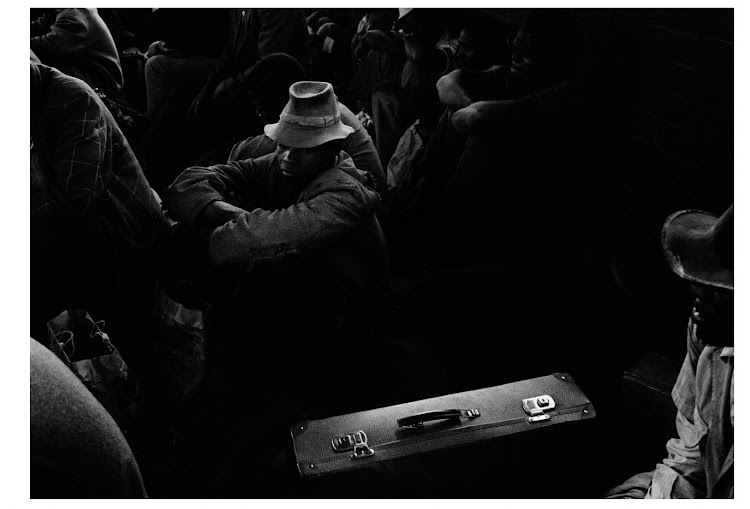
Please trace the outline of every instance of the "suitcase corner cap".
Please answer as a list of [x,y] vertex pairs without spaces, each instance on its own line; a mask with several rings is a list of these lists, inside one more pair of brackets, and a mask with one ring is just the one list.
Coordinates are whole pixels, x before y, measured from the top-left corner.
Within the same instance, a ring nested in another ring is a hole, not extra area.
[[309,427],[309,420],[304,420],[306,421],[299,422],[293,425],[290,430],[293,438],[295,438],[301,435],[307,431]]
[[553,376],[558,379],[562,381],[564,381],[568,383],[575,383],[573,379],[568,372],[557,372],[552,374],[554,375]]

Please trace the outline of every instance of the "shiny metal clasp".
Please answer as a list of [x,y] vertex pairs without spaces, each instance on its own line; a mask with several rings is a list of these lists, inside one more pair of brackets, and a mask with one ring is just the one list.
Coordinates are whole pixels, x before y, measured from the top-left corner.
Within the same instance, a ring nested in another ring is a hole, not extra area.
[[556,405],[554,399],[548,395],[542,395],[522,400],[522,405],[525,412],[530,416],[528,421],[532,423],[550,419],[550,415],[545,413],[554,409]]
[[367,436],[364,431],[360,430],[358,431],[334,436],[331,442],[333,448],[335,452],[341,452],[352,451],[351,458],[353,459],[357,459],[374,455],[375,451],[367,445]]
[[353,450],[357,444],[367,444],[367,437],[363,430],[344,434],[333,437],[331,443],[335,452],[344,452]]

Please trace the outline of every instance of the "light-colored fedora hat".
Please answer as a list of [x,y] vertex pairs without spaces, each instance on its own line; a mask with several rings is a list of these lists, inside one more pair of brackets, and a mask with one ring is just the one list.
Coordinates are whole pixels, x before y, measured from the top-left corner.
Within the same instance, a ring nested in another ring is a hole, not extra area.
[[353,128],[342,123],[340,110],[331,84],[326,82],[302,81],[291,85],[289,89],[289,99],[280,116],[279,123],[265,125],[264,131],[267,136],[279,144],[294,148],[309,148],[316,147],[333,140],[345,138],[354,132]]
[[671,268],[677,275],[690,282],[727,290],[733,290],[733,272],[734,222],[732,205],[719,217],[709,213],[695,210],[683,210],[670,215],[665,222],[662,231],[662,245],[665,256]]

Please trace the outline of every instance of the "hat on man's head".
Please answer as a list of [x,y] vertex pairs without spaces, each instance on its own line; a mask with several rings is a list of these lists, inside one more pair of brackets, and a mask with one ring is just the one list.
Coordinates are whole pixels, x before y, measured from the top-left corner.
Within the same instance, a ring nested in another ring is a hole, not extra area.
[[280,116],[279,123],[265,125],[264,131],[267,136],[278,143],[294,148],[312,148],[337,139],[343,139],[353,133],[354,129],[342,123],[338,103],[331,84],[326,82],[302,81],[289,86],[289,99]]
[[733,290],[733,261],[734,233],[733,204],[719,217],[705,212],[694,210],[687,210],[676,212],[668,217],[662,229],[662,247],[667,260],[671,268],[677,275],[690,282],[722,289]]

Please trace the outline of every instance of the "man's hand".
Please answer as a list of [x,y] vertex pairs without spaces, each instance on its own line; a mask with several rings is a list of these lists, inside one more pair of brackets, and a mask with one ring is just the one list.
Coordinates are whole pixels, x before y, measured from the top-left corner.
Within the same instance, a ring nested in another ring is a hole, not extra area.
[[223,201],[217,200],[206,206],[196,222],[198,229],[199,236],[207,241],[215,229],[230,221],[237,219],[241,214],[245,213],[245,210]]

